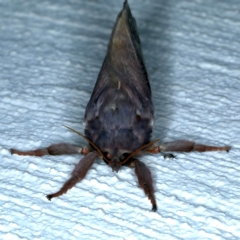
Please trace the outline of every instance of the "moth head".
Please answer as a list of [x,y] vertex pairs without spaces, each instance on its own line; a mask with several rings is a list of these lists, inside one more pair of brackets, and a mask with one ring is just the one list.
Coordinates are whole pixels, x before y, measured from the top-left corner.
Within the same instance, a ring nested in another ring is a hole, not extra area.
[[121,164],[120,160],[116,157],[115,157],[112,159],[111,160],[109,164],[111,167],[113,172],[116,171],[114,172],[118,172],[119,168],[120,170]]
[[[122,165],[126,164],[132,157],[136,155],[141,151],[143,150],[144,151],[155,144],[158,140],[159,139],[155,140],[154,140],[140,147],[134,151],[133,152],[129,152],[125,150],[120,150],[116,148],[113,151],[109,150],[107,156],[106,154],[108,161],[107,159],[108,164],[112,167],[112,171],[114,171],[118,172],[118,171]],[[106,160],[105,157],[104,159]]]
[[125,158],[122,151],[116,148],[114,149],[111,151],[111,149],[107,155],[108,160],[109,158],[109,165],[112,169],[113,172],[118,172],[118,171],[122,165],[122,160],[126,159]]

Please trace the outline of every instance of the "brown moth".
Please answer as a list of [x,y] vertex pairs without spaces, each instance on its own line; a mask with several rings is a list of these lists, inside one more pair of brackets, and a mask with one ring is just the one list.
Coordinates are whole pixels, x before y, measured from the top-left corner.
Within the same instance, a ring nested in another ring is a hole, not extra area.
[[226,151],[230,150],[230,146],[219,147],[197,144],[193,142],[184,140],[179,140],[156,145],[157,140],[150,141],[153,125],[154,111],[151,96],[151,90],[146,69],[144,64],[140,41],[135,20],[132,15],[127,1],[125,1],[123,7],[116,20],[111,36],[106,56],[90,99],[87,105],[85,115],[85,136],[70,128],[69,129],[77,133],[87,140],[89,144],[89,148],[85,148],[65,143],[55,144],[45,148],[25,152],[11,149],[11,154],[39,156],[47,155],[78,154],[86,155],[81,159],[72,172],[71,177],[65,182],[60,190],[52,194],[46,195],[49,200],[65,193],[85,177],[96,158],[101,157],[116,173],[123,166],[128,166],[134,168],[139,184],[152,203],[152,211],[156,211],[157,207],[156,200],[154,195],[153,182],[150,171],[146,165],[135,157],[147,153],[171,152],[210,151]]

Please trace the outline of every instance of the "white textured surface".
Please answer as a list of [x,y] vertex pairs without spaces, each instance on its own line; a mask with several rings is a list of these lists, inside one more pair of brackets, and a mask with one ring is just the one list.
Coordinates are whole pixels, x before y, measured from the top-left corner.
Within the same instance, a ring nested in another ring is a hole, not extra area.
[[124,167],[117,175],[99,159],[94,165],[85,179],[65,195],[50,202],[44,196],[58,189],[68,177],[81,156],[70,156],[20,157],[9,153],[8,149],[12,147],[23,150],[28,150],[47,146],[54,143],[64,142],[86,144],[82,139],[62,126],[64,124],[83,132],[82,121],[85,107],[89,98],[102,63],[113,24],[118,13],[122,7],[122,1],[87,1],[83,0],[59,1],[46,1],[5,0],[0,3],[0,146],[1,157],[0,166],[0,239],[132,239],[240,239],[240,153],[239,149],[240,129],[240,4],[238,0],[223,1],[216,0],[202,1],[172,0],[168,1],[150,0],[140,2],[136,0],[128,1],[137,21],[147,68],[151,82],[156,115],[153,138],[161,137],[164,141],[179,139],[186,139],[208,144],[231,145],[234,149],[229,153],[222,152],[177,154],[177,159],[171,161],[165,160],[160,156],[147,156],[142,158],[152,171],[158,206],[158,213],[150,212],[151,206],[147,198],[138,186],[133,170]]

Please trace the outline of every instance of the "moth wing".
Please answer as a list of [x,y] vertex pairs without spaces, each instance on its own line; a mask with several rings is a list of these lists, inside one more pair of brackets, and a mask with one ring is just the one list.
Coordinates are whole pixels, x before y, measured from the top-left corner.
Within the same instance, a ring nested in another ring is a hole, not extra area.
[[115,23],[110,40],[107,53],[96,83],[90,100],[86,109],[86,114],[85,116],[86,120],[94,117],[98,112],[98,106],[99,99],[103,92],[110,88],[121,88],[132,98],[139,112],[142,116],[145,115],[149,117],[153,117],[153,107],[151,99],[151,91],[141,49],[141,44],[137,29],[136,23],[126,0],[122,10],[119,14]]
[[106,56],[91,97],[86,109],[85,118],[86,125],[85,128],[85,135],[101,149],[101,151],[106,152],[118,159],[125,153],[130,153],[134,151],[145,144],[149,143],[152,131],[153,113],[153,105],[151,99],[151,92],[146,69],[143,60],[141,49],[141,45],[137,30],[136,22],[132,15],[126,0],[122,10],[119,14],[113,29]]

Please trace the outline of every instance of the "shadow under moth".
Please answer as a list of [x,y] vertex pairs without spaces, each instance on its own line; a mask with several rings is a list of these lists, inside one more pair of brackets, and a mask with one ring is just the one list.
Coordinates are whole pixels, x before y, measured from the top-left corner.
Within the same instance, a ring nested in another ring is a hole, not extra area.
[[220,147],[197,144],[195,142],[183,140],[178,140],[157,145],[158,140],[150,141],[152,131],[154,114],[153,104],[151,98],[151,91],[146,69],[144,64],[140,41],[135,20],[132,15],[127,1],[125,1],[123,7],[116,20],[110,39],[106,56],[90,99],[87,105],[85,115],[85,136],[69,127],[68,128],[82,136],[90,144],[86,149],[78,146],[64,143],[55,144],[45,148],[25,152],[11,149],[11,154],[41,156],[45,155],[80,154],[85,155],[77,164],[71,174],[71,176],[63,185],[60,190],[52,194],[46,195],[49,200],[65,193],[85,177],[96,158],[101,157],[105,163],[109,165],[116,173],[123,166],[134,168],[138,181],[139,185],[148,197],[152,204],[152,211],[157,211],[157,206],[154,191],[151,173],[147,166],[135,157],[148,153],[170,152],[211,151],[229,151],[231,147],[227,146]]

